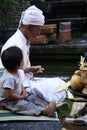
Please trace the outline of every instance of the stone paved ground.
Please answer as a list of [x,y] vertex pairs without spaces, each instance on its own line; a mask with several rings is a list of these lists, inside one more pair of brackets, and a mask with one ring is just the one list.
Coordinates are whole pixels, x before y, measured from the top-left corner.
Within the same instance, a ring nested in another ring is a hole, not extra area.
[[53,121],[55,122],[51,121],[53,122],[49,121],[51,122],[46,121],[42,121],[36,122],[32,121],[34,122],[26,121],[19,122],[21,121],[19,121],[15,122],[11,121],[13,122],[0,122],[0,130],[61,130],[62,126],[62,125],[57,122]]

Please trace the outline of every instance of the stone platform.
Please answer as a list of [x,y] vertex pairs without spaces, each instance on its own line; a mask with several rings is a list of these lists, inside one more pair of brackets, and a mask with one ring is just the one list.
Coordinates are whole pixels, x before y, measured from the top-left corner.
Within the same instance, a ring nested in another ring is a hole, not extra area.
[[[80,60],[80,57],[82,54],[83,56],[86,51],[87,53],[87,38],[72,38],[72,41],[69,43],[62,44],[59,40],[58,38],[56,41],[57,42],[53,42],[45,45],[39,44],[31,45],[30,52],[30,56],[31,64],[34,65],[38,65],[38,64],[43,66],[45,69],[44,73],[42,74],[40,74],[40,76],[43,75],[72,75],[75,70],[79,69],[79,68],[78,64]],[[0,48],[0,50],[2,46],[1,44]]]
[[83,56],[86,51],[87,53],[87,38],[80,38],[78,39],[74,39],[70,42],[72,43],[65,44],[59,43],[61,42],[57,40],[55,43],[51,43],[46,45],[32,45],[30,51],[31,51],[30,54],[31,61],[32,65],[34,65],[41,64],[45,69],[44,73],[49,74],[66,75],[71,75],[76,69],[80,69],[79,68],[78,64],[80,60],[80,57],[82,54]]

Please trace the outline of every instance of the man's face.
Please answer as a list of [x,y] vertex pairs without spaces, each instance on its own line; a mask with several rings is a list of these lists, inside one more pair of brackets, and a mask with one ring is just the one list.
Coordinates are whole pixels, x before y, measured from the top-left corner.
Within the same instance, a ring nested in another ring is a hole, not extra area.
[[41,31],[41,26],[39,26],[29,25],[28,28],[27,33],[27,37],[29,41],[32,41],[32,39],[35,39],[37,35],[39,35]]

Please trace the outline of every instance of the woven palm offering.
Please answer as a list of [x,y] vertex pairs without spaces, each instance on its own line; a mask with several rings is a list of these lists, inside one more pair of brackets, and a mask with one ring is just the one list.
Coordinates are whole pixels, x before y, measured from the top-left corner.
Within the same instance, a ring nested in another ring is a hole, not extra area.
[[56,32],[57,26],[56,24],[46,24],[42,26],[41,29],[41,34],[48,35],[48,34],[52,34]]
[[47,44],[48,43],[48,39],[46,35],[38,35],[38,36],[34,38],[31,40],[31,44]]
[[31,41],[31,44],[47,44],[51,42],[55,43],[54,42],[56,41],[57,37],[56,31],[57,27],[57,25],[56,24],[45,24],[47,25],[43,25],[41,28],[41,31],[40,36],[39,34],[36,38],[35,36]]
[[87,62],[85,61],[85,57],[81,56],[80,62],[79,66],[80,66],[81,75],[83,82],[83,83],[87,85]]
[[[72,77],[71,80],[71,86],[73,90],[75,90],[79,91],[80,90],[82,94],[86,94],[87,94],[87,62],[85,61],[85,57],[81,56],[79,64],[79,71],[78,69]],[[87,96],[87,95],[84,95],[86,96]]]

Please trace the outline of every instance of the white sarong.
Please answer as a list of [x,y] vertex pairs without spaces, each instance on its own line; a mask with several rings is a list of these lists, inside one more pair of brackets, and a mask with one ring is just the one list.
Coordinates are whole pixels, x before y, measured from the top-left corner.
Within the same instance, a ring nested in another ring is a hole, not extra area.
[[30,80],[30,87],[25,89],[28,91],[31,91],[35,94],[39,96],[40,98],[44,98],[45,100],[49,102],[53,99],[57,100],[56,101],[56,103],[60,103],[61,102],[65,99],[66,95],[66,93],[67,92],[63,91],[59,93],[57,93],[57,90],[65,84],[65,82],[61,79],[57,77],[51,78],[46,78],[48,77],[44,78],[46,77],[42,78],[35,78],[35,80]]

